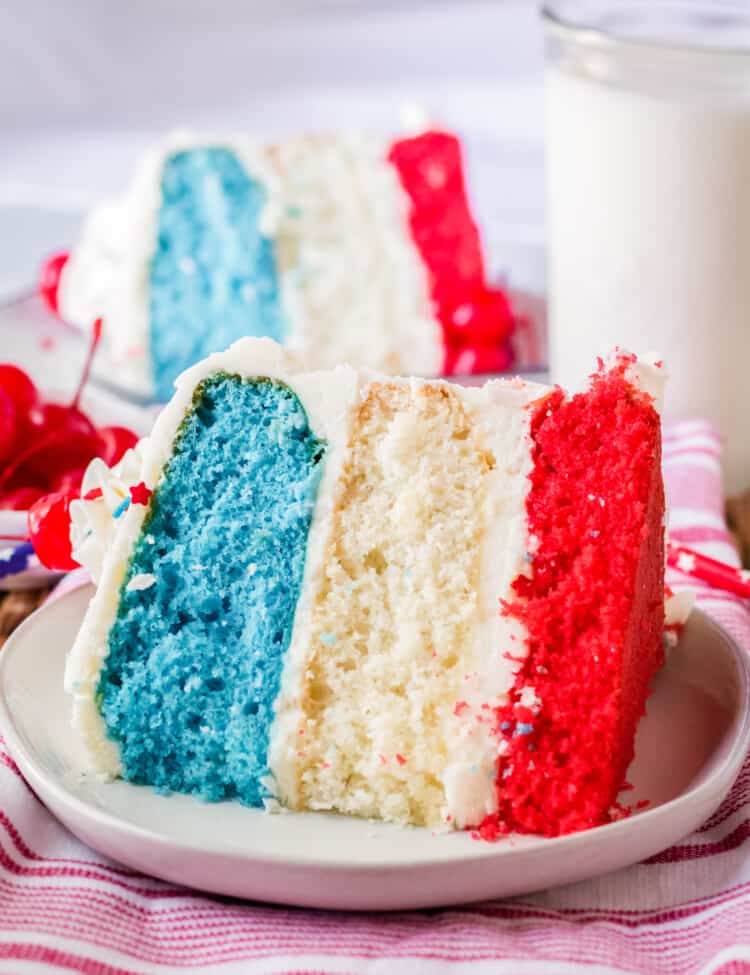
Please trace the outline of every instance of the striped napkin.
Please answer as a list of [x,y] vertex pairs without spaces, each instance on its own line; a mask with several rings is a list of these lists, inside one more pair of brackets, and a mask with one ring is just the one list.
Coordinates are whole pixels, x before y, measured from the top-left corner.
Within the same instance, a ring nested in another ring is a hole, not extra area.
[[[241,903],[195,893],[136,874],[104,859],[80,844],[50,816],[26,785],[0,739],[0,973],[74,972],[98,975],[192,971],[197,973],[390,975],[396,973],[488,975],[538,973],[750,973],[750,762],[718,812],[696,833],[648,861],[601,878],[513,900],[449,909],[390,914],[349,915]],[[723,521],[719,439],[708,424],[693,421],[669,427],[665,433],[665,468],[671,502],[671,528],[675,539],[724,561],[736,561]],[[743,602],[675,574],[669,579],[676,590],[694,586],[701,605],[750,650],[750,616]]]

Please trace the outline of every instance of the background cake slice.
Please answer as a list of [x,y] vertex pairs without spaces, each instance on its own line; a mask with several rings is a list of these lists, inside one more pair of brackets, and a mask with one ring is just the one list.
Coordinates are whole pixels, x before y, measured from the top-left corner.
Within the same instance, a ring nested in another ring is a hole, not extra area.
[[559,390],[511,379],[469,389],[439,381],[387,378],[346,367],[311,373],[269,340],[246,339],[188,371],[149,437],[112,472],[95,462],[86,475],[83,501],[73,504],[75,552],[94,572],[99,585],[67,664],[66,683],[74,698],[74,720],[87,746],[91,770],[205,798],[331,811],[420,825],[468,827],[489,839],[512,830],[556,835],[609,821],[632,754],[635,727],[663,652],[663,495],[660,469],[659,370],[622,355],[600,368],[584,392],[568,398]]
[[188,366],[243,336],[266,336],[299,353],[312,368],[330,368],[342,361],[391,373],[439,374],[457,370],[499,371],[510,364],[511,313],[504,293],[488,286],[478,231],[469,203],[459,139],[450,133],[429,132],[397,141],[359,134],[298,136],[263,145],[244,137],[210,139],[176,135],[144,158],[127,193],[92,210],[79,242],[61,268],[57,288],[44,287],[60,317],[84,328],[101,316],[121,382],[141,392],[168,400],[175,377]]

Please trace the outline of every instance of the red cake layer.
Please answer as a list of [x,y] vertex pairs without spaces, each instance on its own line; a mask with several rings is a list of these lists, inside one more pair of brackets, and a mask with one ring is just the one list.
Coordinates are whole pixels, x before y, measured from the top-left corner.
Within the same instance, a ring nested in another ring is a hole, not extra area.
[[660,419],[649,397],[626,382],[625,373],[631,359],[622,358],[616,368],[595,375],[590,390],[566,400],[559,389],[535,406],[531,426],[534,464],[527,504],[529,531],[534,540],[531,576],[519,576],[512,586],[517,597],[502,610],[522,623],[528,634],[529,654],[516,678],[511,704],[497,712],[497,734],[506,740],[498,777],[499,811],[483,823],[479,833],[487,839],[512,830],[553,836],[605,823],[618,812],[614,805],[632,757],[636,724],[644,712],[649,680],[663,660],[664,499],[660,465]]
[[411,202],[409,221],[412,236],[428,271],[431,294],[443,332],[445,347],[444,372],[496,372],[507,368],[513,362],[508,342],[513,320],[506,297],[501,291],[487,287],[480,237],[469,207],[460,142],[454,135],[441,132],[427,132],[418,136],[394,142],[390,150],[389,157]]

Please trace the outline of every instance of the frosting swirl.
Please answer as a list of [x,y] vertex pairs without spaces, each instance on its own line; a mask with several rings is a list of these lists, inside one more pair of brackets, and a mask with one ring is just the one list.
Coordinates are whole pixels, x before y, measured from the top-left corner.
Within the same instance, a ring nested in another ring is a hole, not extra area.
[[145,438],[128,450],[114,467],[110,468],[98,457],[89,464],[82,481],[81,498],[72,502],[70,506],[71,527],[70,532],[73,558],[89,571],[95,584],[99,582],[106,554],[115,535],[118,519],[130,503],[130,489],[143,480]]

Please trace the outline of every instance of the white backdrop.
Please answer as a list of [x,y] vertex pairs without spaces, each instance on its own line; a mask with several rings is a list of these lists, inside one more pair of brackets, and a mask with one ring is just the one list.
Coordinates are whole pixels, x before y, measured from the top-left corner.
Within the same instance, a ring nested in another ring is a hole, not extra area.
[[502,268],[512,262],[519,284],[535,283],[541,273],[540,248],[543,234],[541,69],[542,48],[535,3],[527,0],[152,0],[4,0],[0,5],[0,297],[29,287],[41,253],[73,241],[82,212],[98,195],[121,187],[138,152],[166,129],[185,126],[219,131],[238,128],[270,133],[286,129],[364,126],[394,131],[403,102],[419,102],[438,120],[463,132],[469,146],[472,186],[494,262]]

